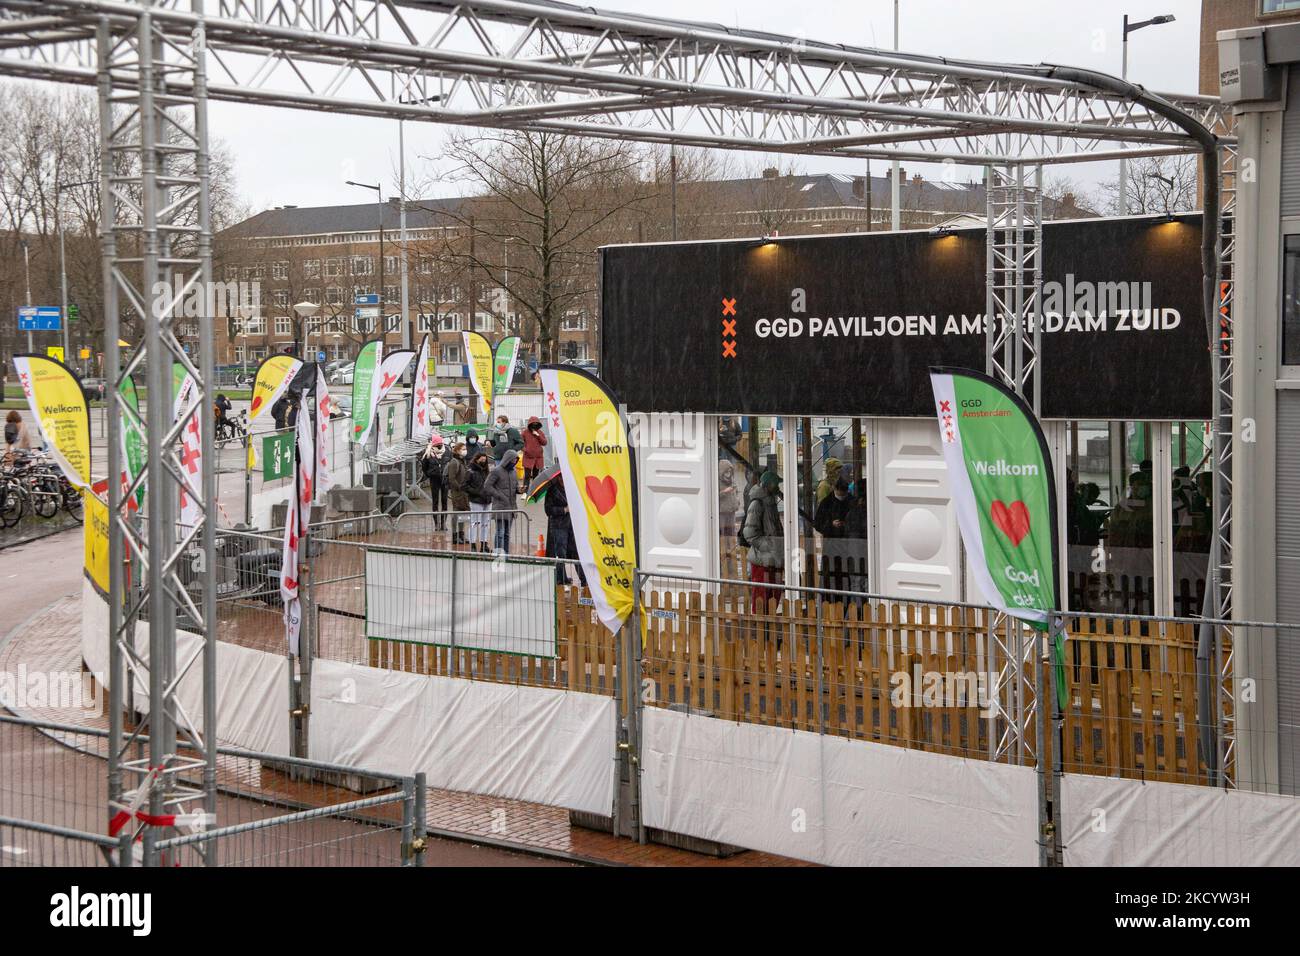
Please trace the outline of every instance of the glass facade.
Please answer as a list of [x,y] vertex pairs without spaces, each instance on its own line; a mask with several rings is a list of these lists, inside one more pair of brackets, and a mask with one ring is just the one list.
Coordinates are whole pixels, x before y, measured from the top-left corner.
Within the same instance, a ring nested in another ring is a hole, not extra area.
[[[784,541],[784,484],[774,495],[761,491],[760,479],[767,471],[782,478],[783,436],[780,418],[756,416],[718,418],[718,494],[719,566],[723,578],[749,580],[783,579],[788,549]],[[753,538],[747,548],[739,543],[748,519]],[[755,563],[761,570],[755,575]]]
[[1300,365],[1300,235],[1289,235],[1284,237],[1282,293],[1281,340],[1282,365]]
[[1068,568],[1068,603],[1069,609],[1113,613],[1155,614],[1154,505],[1150,423],[1127,422],[1080,422],[1069,422],[1066,487],[1066,517]]
[[800,538],[801,580],[804,584],[840,590],[865,590],[867,585],[867,492],[865,460],[866,434],[861,420],[850,418],[803,418],[798,420],[797,482]]
[[1171,488],[1172,512],[1172,609],[1175,616],[1202,614],[1207,575],[1213,517],[1212,487],[1213,483],[1212,450],[1208,422],[1174,422],[1172,426],[1172,465]]

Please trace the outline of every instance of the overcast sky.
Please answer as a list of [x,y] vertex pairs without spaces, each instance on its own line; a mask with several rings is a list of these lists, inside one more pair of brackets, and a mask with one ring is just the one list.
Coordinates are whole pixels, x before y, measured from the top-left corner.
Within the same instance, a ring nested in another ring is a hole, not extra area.
[[[1149,27],[1130,37],[1130,79],[1159,91],[1196,92],[1200,4],[1195,0],[935,0],[901,0],[901,49],[964,58],[1033,63],[1061,63],[1120,73],[1122,16],[1141,19],[1172,12],[1177,18],[1173,24]],[[385,194],[396,192],[397,123],[393,121],[215,103],[210,108],[213,132],[234,149],[241,191],[254,211],[283,203],[304,206],[366,201],[369,194],[343,184],[343,179],[385,180]],[[841,43],[892,47],[892,0],[748,0],[742,5],[729,0],[593,0],[592,7],[712,22]],[[409,123],[405,125],[408,163],[423,166],[440,151],[441,134],[438,126]],[[803,171],[861,171],[861,164],[807,156],[798,161]],[[1067,174],[1087,184],[1113,174],[1096,165],[1071,167]],[[431,192],[450,195],[461,190],[459,184],[445,182]],[[872,168],[884,174],[883,162]]]

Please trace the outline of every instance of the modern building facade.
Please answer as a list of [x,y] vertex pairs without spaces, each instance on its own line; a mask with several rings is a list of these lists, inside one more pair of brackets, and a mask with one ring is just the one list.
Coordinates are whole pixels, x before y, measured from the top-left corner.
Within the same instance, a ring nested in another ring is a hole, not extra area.
[[[1282,22],[1281,13],[1300,9],[1300,4],[1278,2],[1256,8],[1259,24],[1218,33],[1216,91],[1234,108],[1238,138],[1235,277],[1233,289],[1234,417],[1233,451],[1232,574],[1233,614],[1240,619],[1300,623],[1300,94],[1300,15]],[[1241,775],[1265,788],[1300,793],[1300,642],[1294,633],[1251,628],[1244,631],[1234,653],[1237,674],[1251,679],[1258,687],[1257,700],[1239,706],[1238,765]],[[1258,16],[1265,9],[1278,13],[1277,20]]]

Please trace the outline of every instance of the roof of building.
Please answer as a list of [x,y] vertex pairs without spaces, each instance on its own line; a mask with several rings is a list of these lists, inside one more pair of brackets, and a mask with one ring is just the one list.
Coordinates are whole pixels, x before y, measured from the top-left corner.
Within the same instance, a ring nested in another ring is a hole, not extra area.
[[[865,176],[836,173],[803,174],[678,183],[684,194],[707,191],[721,213],[758,210],[866,207]],[[397,231],[400,213],[396,198],[382,204],[372,203],[310,207],[283,206],[264,211],[222,231],[222,238],[241,237],[274,238],[377,231],[382,211],[384,231]],[[899,200],[903,210],[956,215],[964,213],[983,214],[987,206],[983,182],[949,182],[908,175],[903,166]],[[475,200],[471,197],[407,200],[407,228],[417,229],[454,224],[453,216]],[[890,206],[890,177],[873,175],[870,179],[871,206],[876,211]],[[1044,198],[1044,217],[1058,218],[1089,214],[1088,210],[1053,199]]]
[[[284,206],[263,211],[224,230],[222,236],[226,238],[244,236],[267,238],[361,232],[379,229],[381,212],[384,231],[397,231],[400,225],[400,210],[396,199],[390,199],[382,203],[371,203],[310,207]],[[408,200],[406,207],[407,229],[418,229],[452,224],[446,214],[455,212],[466,202],[461,198]]]
[[[838,173],[772,175],[770,170],[768,176],[712,181],[705,184],[685,184],[686,189],[705,187],[715,191],[723,203],[735,209],[762,207],[767,209],[786,208],[866,207],[866,176]],[[900,167],[900,204],[904,210],[952,213],[985,213],[987,200],[983,182],[931,180]],[[871,204],[874,210],[889,208],[891,192],[890,177],[872,175],[870,179]],[[1087,211],[1064,202],[1044,197],[1044,216],[1051,218],[1068,210]]]

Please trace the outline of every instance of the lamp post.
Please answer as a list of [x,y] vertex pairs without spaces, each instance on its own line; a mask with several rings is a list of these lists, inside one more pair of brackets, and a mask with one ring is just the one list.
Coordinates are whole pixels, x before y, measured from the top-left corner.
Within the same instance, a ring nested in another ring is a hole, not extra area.
[[293,309],[302,322],[303,334],[302,356],[304,361],[310,361],[310,352],[308,347],[310,335],[309,320],[320,311],[321,305],[307,301],[294,304]]
[[[893,160],[891,164],[891,230],[897,233],[901,228],[900,189],[900,168],[898,160]],[[894,0],[893,11],[893,29],[894,51],[899,51],[899,0]]]
[[[1131,22],[1127,14],[1123,18],[1122,47],[1122,79],[1127,79],[1128,57],[1127,47],[1129,34],[1149,26],[1167,24],[1175,21],[1175,17],[1171,15],[1162,15],[1147,20]],[[1119,187],[1119,215],[1128,215],[1127,178],[1127,159],[1120,159]]]
[[61,286],[62,342],[65,362],[70,362],[69,310],[64,231],[61,211],[62,205],[61,196],[64,189],[88,185],[95,185],[97,181],[81,181],[69,183],[61,183],[56,185],[56,206],[55,210],[59,239]]
[[[409,313],[409,303],[405,175],[404,121],[399,118],[399,220],[401,260],[400,271],[400,288],[402,323],[402,347],[408,349],[412,347],[415,336]],[[415,97],[399,98],[399,102],[405,105],[422,105],[436,102],[442,99],[440,95],[421,98]]]
[[1171,178],[1158,173],[1147,173],[1145,178],[1157,180],[1163,183],[1168,187],[1165,198],[1164,207],[1164,213],[1171,214],[1175,211],[1170,208],[1174,201],[1175,181]]
[[[30,281],[30,267],[29,246],[26,239],[21,239],[21,244],[23,249],[25,270],[26,288],[25,303],[29,308],[32,304]],[[29,326],[27,333],[27,353],[34,353],[32,334]]]
[[242,363],[242,376],[246,378],[247,374],[248,354],[248,344],[247,340],[249,320],[256,314],[256,308],[246,304],[242,304],[236,309],[240,320],[239,330],[240,334]]
[[382,192],[382,184],[368,184],[348,180],[346,184],[375,191],[378,197],[379,223],[379,276],[378,287],[380,307],[379,312],[380,334],[382,338],[388,331],[384,327],[384,284],[385,280],[384,259],[384,208]]

